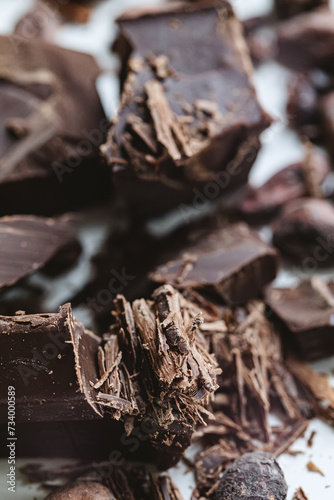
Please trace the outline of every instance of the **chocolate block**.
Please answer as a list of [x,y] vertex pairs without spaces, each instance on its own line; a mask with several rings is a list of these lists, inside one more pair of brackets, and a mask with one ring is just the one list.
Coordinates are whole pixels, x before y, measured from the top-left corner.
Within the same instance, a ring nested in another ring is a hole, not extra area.
[[70,304],[66,304],[59,309],[58,313],[35,315],[25,315],[21,313],[14,317],[0,316],[1,346],[1,376],[3,381],[0,399],[1,420],[6,421],[7,386],[15,386],[16,398],[16,422],[33,422],[95,419],[102,418],[102,412],[93,397],[95,392],[88,381],[97,382],[95,359],[100,339],[87,330],[72,317]]
[[275,10],[280,17],[285,18],[294,16],[298,14],[316,9],[320,7],[329,6],[329,0],[275,0]]
[[334,70],[334,13],[325,8],[308,13],[302,14],[280,24],[277,29],[277,38],[278,48],[277,57],[279,61],[295,70],[307,70],[315,67],[323,69],[330,72]]
[[[30,41],[26,38],[13,35],[0,37],[0,56],[3,62],[0,72],[0,100],[2,104],[2,126],[0,132],[0,160],[1,164],[0,187],[0,213],[7,215],[11,213],[33,213],[44,214],[57,213],[70,209],[75,209],[97,200],[102,202],[109,194],[108,171],[99,163],[99,146],[104,140],[107,124],[96,89],[95,82],[100,70],[91,56],[58,47],[38,39]],[[85,78],[82,78],[82,67],[85,67]]]
[[290,340],[295,344],[300,355],[307,360],[313,360],[324,357],[330,356],[334,354],[334,326],[333,322],[334,314],[334,282],[325,283],[317,277],[310,280],[304,281],[296,287],[291,289],[280,289],[274,288],[269,290],[266,295],[266,302],[282,322],[289,333]]
[[74,219],[68,216],[64,216],[57,219],[29,216],[9,216],[0,218],[0,289],[11,286],[23,278],[46,265],[51,259],[54,262],[49,264],[51,268],[60,270],[70,263],[68,259],[68,253],[73,251],[76,247],[77,251],[73,256],[74,258],[78,253],[78,245],[73,234],[73,227]]
[[115,46],[122,59],[121,79],[124,83],[120,107],[117,116],[113,121],[105,149],[106,156],[120,191],[136,214],[157,214],[176,207],[181,203],[193,201],[196,192],[195,188],[210,191],[209,197],[217,198],[221,193],[245,182],[259,148],[259,134],[270,124],[270,119],[259,105],[251,82],[252,68],[242,32],[242,27],[227,2],[202,2],[194,4],[166,5],[148,10],[130,11],[119,18],[120,34]]
[[261,186],[257,188],[249,186],[234,199],[229,209],[233,211],[236,215],[252,223],[264,223],[268,221],[279,214],[285,204],[292,200],[306,196],[312,193],[316,190],[318,194],[321,189],[321,185],[330,171],[330,166],[325,156],[316,153],[312,153],[310,158],[306,158],[304,162],[292,164],[276,173],[266,182]]
[[241,223],[229,226],[202,238],[179,253],[178,258],[158,267],[151,275],[151,279],[158,283],[167,282],[180,289],[186,289],[191,288],[202,292],[213,293],[221,297],[227,304],[243,304],[260,294],[264,285],[273,280],[276,276],[278,264],[277,252],[261,241],[257,235],[249,229],[247,225]]
[[320,267],[329,266],[334,262],[334,208],[332,204],[325,200],[310,198],[304,198],[292,201],[285,206],[279,219],[276,220],[273,226],[273,243],[284,254],[300,264],[304,270],[316,270]]

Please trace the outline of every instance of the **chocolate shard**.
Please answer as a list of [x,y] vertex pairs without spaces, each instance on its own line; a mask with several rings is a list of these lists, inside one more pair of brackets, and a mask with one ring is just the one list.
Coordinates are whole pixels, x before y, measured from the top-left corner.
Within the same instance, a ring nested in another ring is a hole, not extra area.
[[[205,189],[207,183],[215,183],[216,197],[223,192],[245,182],[259,148],[259,135],[270,123],[270,119],[259,105],[251,81],[252,69],[241,26],[228,3],[211,1],[180,5],[170,4],[148,10],[130,11],[119,18],[120,34],[115,46],[122,59],[123,65],[121,75],[123,86],[121,102],[117,117],[113,121],[104,151],[120,191],[137,214],[158,214],[194,199],[194,187]],[[147,200],[144,207],[141,199]]]
[[279,214],[285,205],[292,200],[300,198],[304,196],[314,195],[314,191],[321,194],[321,187],[323,183],[330,171],[330,166],[327,159],[321,154],[312,152],[310,157],[299,163],[292,164],[279,171],[260,187],[256,188],[249,186],[234,199],[229,207],[237,216],[242,218],[253,224],[265,223]]
[[329,72],[333,71],[334,65],[334,51],[333,47],[334,33],[334,13],[325,7],[312,12],[301,14],[281,23],[277,28],[277,57],[280,62],[295,70],[299,70],[304,71],[313,68],[320,68]]
[[237,500],[254,498],[272,500],[270,499],[281,500],[287,499],[287,492],[288,488],[282,471],[272,454],[261,452],[248,453],[237,459],[225,472],[222,478],[215,497],[216,500]]
[[302,488],[298,488],[296,491],[292,500],[308,500],[308,498],[304,492]]
[[210,234],[206,234],[200,239],[179,253],[178,258],[156,268],[151,275],[152,282],[161,283],[167,282],[180,289],[194,289],[201,292],[214,293],[219,296],[228,304],[243,304],[260,294],[263,286],[274,279],[277,271],[278,261],[277,253],[270,247],[261,241],[255,232],[251,231],[247,225],[241,223],[226,227]]
[[79,254],[76,240],[73,234],[74,219],[70,216],[63,216],[56,219],[33,216],[9,216],[0,218],[0,289],[14,285],[18,281],[49,263],[49,266],[59,270],[63,269],[65,265],[70,264],[64,252],[72,251],[76,247],[75,255]]
[[326,0],[275,0],[275,10],[278,15],[283,18],[291,17],[299,14],[305,12],[311,11],[320,7],[328,7],[330,1]]
[[302,270],[315,270],[321,267],[328,266],[333,263],[333,256],[332,247],[334,239],[334,208],[332,204],[325,200],[310,198],[302,198],[286,204],[280,216],[275,222],[273,226],[273,244],[280,249],[283,254],[300,264]]
[[21,422],[32,422],[97,419],[102,417],[102,412],[95,399],[95,391],[89,382],[97,382],[95,359],[100,339],[86,329],[73,318],[70,304],[64,304],[57,313],[50,314],[28,315],[20,314],[12,317],[0,316],[1,347],[1,377],[4,382],[0,397],[1,421],[6,421],[7,386],[14,386],[16,391],[16,421]]
[[[108,172],[99,162],[99,146],[104,140],[108,124],[103,111],[96,89],[96,80],[100,71],[91,55],[64,49],[38,39],[32,40],[16,35],[0,36],[0,57],[3,62],[0,72],[0,99],[3,103],[2,124],[0,135],[0,213],[6,215],[14,213],[35,213],[44,215],[78,208],[96,200],[103,200],[109,195]],[[86,75],[83,80],[80,74],[82,67],[86,67]],[[88,102],[89,106],[82,106],[82,102]]]
[[315,277],[311,280],[304,281],[293,289],[282,289],[274,288],[269,290],[266,294],[266,302],[282,322],[285,326],[297,348],[300,355],[307,360],[312,360],[329,356],[334,354],[334,328],[333,324],[334,304],[334,282],[327,283]]

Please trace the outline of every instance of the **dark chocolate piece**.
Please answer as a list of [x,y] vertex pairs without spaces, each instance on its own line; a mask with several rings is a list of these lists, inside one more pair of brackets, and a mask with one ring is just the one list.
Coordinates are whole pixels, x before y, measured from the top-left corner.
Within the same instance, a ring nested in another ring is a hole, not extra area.
[[305,74],[300,73],[291,80],[288,88],[289,96],[287,106],[287,113],[290,126],[298,131],[298,133],[311,139],[317,139],[321,134],[319,120],[319,97],[317,92],[310,80]]
[[291,17],[304,12],[311,11],[320,7],[328,7],[329,3],[329,0],[275,0],[275,10],[280,17],[285,18]]
[[298,488],[295,493],[292,500],[308,500],[308,498],[304,492],[302,488]]
[[277,28],[277,44],[278,46],[277,57],[279,61],[295,70],[308,70],[315,67],[323,69],[327,71],[333,71],[334,67],[334,13],[325,8],[308,13],[301,14],[281,23]]
[[334,314],[334,281],[327,284],[318,278],[314,278],[303,282],[293,289],[272,289],[267,292],[266,297],[266,301],[269,306],[280,319],[285,326],[297,348],[299,353],[304,359],[311,360],[329,356],[334,354],[334,326],[333,322]]
[[[276,173],[271,178],[258,188],[249,186],[232,201],[231,210],[238,216],[252,223],[265,223],[279,214],[284,205],[290,201],[304,196],[318,194],[321,192],[321,186],[330,171],[330,166],[325,156],[312,153],[310,158],[306,158],[304,162],[292,164]],[[319,191],[314,194],[314,190]]]
[[259,105],[251,81],[252,69],[241,27],[228,2],[210,2],[177,5],[169,4],[149,10],[130,11],[119,18],[120,35],[115,47],[124,61],[121,76],[124,82],[120,108],[117,116],[113,121],[105,151],[108,162],[112,168],[114,180],[136,214],[158,214],[194,199],[194,188],[211,191],[208,196],[216,198],[223,192],[245,182],[259,148],[259,134],[270,124],[270,119]]
[[273,280],[276,275],[278,264],[277,254],[273,249],[261,241],[255,232],[251,231],[246,224],[238,224],[225,227],[218,231],[208,235],[207,234],[201,239],[183,250],[176,259],[159,267],[151,274],[151,278],[154,282],[161,283],[167,282],[180,289],[192,288],[196,290],[208,293],[214,293],[221,297],[227,304],[243,304],[260,294],[264,285]]
[[[56,259],[54,262],[55,266],[58,270],[64,269],[64,266],[73,262],[72,259],[68,260],[68,251],[72,251],[73,248],[77,248],[77,252],[74,253],[73,258],[78,254],[78,245],[73,234],[73,218],[66,216],[61,217],[57,219],[29,216],[9,216],[0,218],[0,289],[11,286],[16,283],[21,279],[41,268],[51,260]],[[51,268],[54,263],[50,263]]]
[[73,318],[69,303],[60,308],[58,313],[51,314],[29,315],[19,314],[13,317],[0,316],[1,344],[1,377],[3,381],[0,400],[1,420],[5,422],[6,416],[7,386],[15,386],[16,398],[16,422],[35,422],[46,421],[83,420],[101,418],[102,413],[94,397],[95,391],[89,383],[97,381],[95,359],[100,339],[87,330]]
[[117,500],[111,491],[106,487],[96,482],[90,482],[79,482],[68,485],[48,495],[45,500],[111,500]]
[[329,202],[325,200],[312,198],[302,198],[286,204],[280,216],[275,222],[273,228],[273,243],[282,253],[300,264],[303,270],[316,270],[320,267],[328,266],[332,264],[334,260],[334,206]]
[[225,472],[222,478],[215,497],[216,500],[248,500],[252,499],[271,500],[286,500],[288,488],[283,473],[274,456],[268,453],[262,452],[254,452],[248,453],[237,459]]
[[[7,215],[11,213],[32,213],[45,214],[56,213],[86,205],[96,200],[103,201],[111,191],[107,170],[99,163],[99,146],[104,141],[106,130],[108,125],[98,96],[95,83],[100,71],[91,55],[64,49],[37,39],[31,40],[15,35],[0,37],[0,57],[2,61],[0,76],[0,99],[2,103],[2,127],[0,133],[0,161],[1,165],[0,186],[0,213]],[[85,67],[85,77],[83,80],[81,72]],[[89,103],[88,107],[81,104]]]

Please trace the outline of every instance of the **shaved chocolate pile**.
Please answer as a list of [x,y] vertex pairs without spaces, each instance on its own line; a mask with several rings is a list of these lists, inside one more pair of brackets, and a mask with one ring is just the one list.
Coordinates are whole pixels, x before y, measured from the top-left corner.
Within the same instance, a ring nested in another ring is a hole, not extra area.
[[121,77],[123,82],[121,102],[117,117],[113,121],[105,151],[107,160],[112,169],[114,179],[130,207],[136,210],[136,215],[143,213],[156,215],[194,198],[194,188],[211,191],[216,190],[215,198],[228,189],[245,182],[259,148],[259,135],[269,125],[270,120],[258,103],[251,81],[252,70],[241,26],[228,2],[208,2],[176,5],[170,4],[146,10],[130,11],[119,18],[120,34],[115,46],[122,59]]
[[257,498],[263,500],[286,500],[288,488],[282,471],[275,459],[271,454],[262,452],[254,452],[252,453],[247,453],[236,460],[224,473],[216,494],[215,500],[247,500]]
[[[257,302],[248,304],[247,308],[226,309],[221,320],[201,327],[202,333],[211,339],[212,348],[223,374],[218,380],[220,387],[211,406],[215,418],[208,418],[208,426],[199,428],[195,435],[204,445],[204,449],[196,456],[195,469],[197,488],[200,495],[210,499],[218,487],[220,473],[242,454],[260,448],[277,456],[286,451],[289,447],[305,430],[310,419],[317,416],[328,422],[334,423],[334,390],[329,386],[327,378],[314,372],[311,368],[295,359],[284,358],[281,341],[273,323],[269,322],[264,313],[264,304]],[[270,426],[268,417],[270,413],[275,413],[283,424],[279,426]]]
[[275,313],[285,326],[289,335],[289,339],[296,347],[299,353],[304,359],[311,360],[334,355],[334,282],[326,283],[319,278],[314,277],[310,280],[304,281],[296,287],[291,289],[282,289],[274,288],[269,290],[266,295],[266,302]]
[[78,244],[73,233],[74,219],[69,216],[60,217],[56,219],[28,216],[9,216],[0,218],[0,289],[11,286],[26,276],[45,266],[50,260],[54,261],[50,263],[49,268],[54,271],[60,270],[70,264],[72,260],[68,254],[74,249],[73,257],[77,256],[78,248]]
[[278,256],[273,249],[261,241],[256,233],[251,231],[246,224],[239,224],[228,226],[205,236],[187,247],[181,252],[178,258],[159,267],[151,274],[151,278],[154,282],[163,283],[167,282],[180,289],[193,289],[222,297],[225,303],[232,304],[244,304],[250,299],[259,295],[265,285],[275,278],[278,265]]
[[[99,163],[99,146],[104,140],[107,123],[96,89],[95,83],[100,71],[91,55],[64,49],[40,40],[31,40],[15,35],[0,37],[0,57],[2,61],[1,69],[0,98],[3,104],[0,157],[1,164],[0,187],[0,213],[7,215],[13,213],[32,213],[43,214],[58,213],[84,206],[94,201],[102,201],[109,194],[107,170]],[[81,77],[81,68],[85,66],[85,79]],[[89,106],[81,106],[83,102],[89,103]]]

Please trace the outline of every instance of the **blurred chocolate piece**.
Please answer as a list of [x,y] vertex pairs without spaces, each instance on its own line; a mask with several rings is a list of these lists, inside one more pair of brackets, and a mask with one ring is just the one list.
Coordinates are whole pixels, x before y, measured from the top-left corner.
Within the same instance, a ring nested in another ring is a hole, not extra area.
[[46,4],[39,1],[32,6],[34,7],[18,21],[15,27],[14,33],[28,40],[39,38],[49,42],[54,42],[56,33],[60,25],[60,21],[56,11]]
[[72,420],[82,420],[102,418],[102,413],[94,397],[94,390],[90,383],[98,381],[95,362],[100,339],[87,330],[73,318],[70,304],[65,304],[54,314],[26,315],[20,312],[14,317],[0,316],[1,344],[1,377],[3,381],[0,399],[1,421],[5,421],[6,417],[7,387],[11,386],[15,387],[16,409],[16,422],[40,422]]
[[270,119],[259,105],[251,81],[252,69],[241,26],[228,2],[208,2],[176,5],[172,3],[146,10],[130,11],[119,18],[120,34],[115,47],[122,60],[121,80],[124,86],[118,115],[113,121],[105,149],[105,153],[119,189],[136,215],[157,215],[178,206],[182,203],[194,201],[197,190],[203,190],[205,197],[216,198],[223,192],[245,182],[259,148],[259,134],[270,124]]
[[[56,213],[79,208],[95,201],[103,201],[109,195],[110,185],[107,170],[99,163],[99,146],[104,140],[107,123],[97,92],[95,83],[100,71],[90,55],[64,49],[37,39],[31,40],[13,34],[9,37],[0,36],[0,56],[3,62],[0,72],[0,100],[2,104],[2,127],[0,133],[0,161],[1,165],[0,184],[0,213],[7,215],[11,213],[30,213],[45,214]],[[85,79],[80,73],[85,67]]]
[[298,133],[311,139],[316,139],[320,136],[319,123],[319,100],[318,93],[305,74],[297,74],[289,83],[288,90],[289,96],[287,106],[287,113],[290,126],[298,131]]
[[285,18],[291,17],[302,13],[316,9],[320,7],[328,7],[330,1],[326,0],[275,0],[275,10],[280,17]]
[[78,482],[70,484],[56,491],[51,493],[47,496],[45,500],[112,500],[116,500],[115,497],[109,489],[105,486],[96,482],[90,482]]
[[73,233],[74,229],[74,219],[69,216],[63,216],[55,219],[32,216],[9,216],[0,218],[0,289],[14,285],[18,281],[49,263],[50,268],[54,271],[58,271],[70,265],[78,255],[80,246]]
[[260,16],[247,19],[242,22],[247,43],[252,59],[255,64],[260,64],[265,62],[274,58],[276,49],[276,38],[275,29],[276,17],[272,14],[264,16]]
[[311,280],[303,281],[300,285],[291,289],[270,289],[266,295],[266,301],[269,306],[283,323],[290,335],[290,339],[296,346],[299,354],[306,360],[313,360],[334,355],[334,326],[333,322],[334,314],[334,282],[326,283],[316,276]]
[[249,300],[261,294],[262,288],[276,277],[278,265],[278,259],[276,251],[262,242],[256,233],[251,231],[247,225],[241,223],[223,228],[211,234],[206,234],[182,250],[176,259],[158,267],[150,276],[153,281],[159,283],[169,283],[180,289],[194,289],[198,291],[220,296],[228,304],[244,304]]
[[[321,191],[321,186],[330,171],[330,166],[326,158],[319,153],[312,153],[310,158],[306,158],[304,162],[292,164],[276,173],[260,187],[256,188],[248,186],[235,197],[231,204],[230,209],[239,217],[241,217],[251,223],[265,223],[279,214],[284,205],[290,201],[310,194],[308,170],[313,170],[313,182]],[[305,164],[310,161],[309,169]]]
[[276,247],[280,249],[283,254],[299,263],[304,271],[309,270],[316,270],[320,267],[329,266],[334,262],[334,208],[332,204],[326,200],[310,198],[303,198],[286,204],[279,218],[275,222],[273,228],[273,242]]
[[278,48],[277,57],[280,62],[295,70],[308,70],[312,68],[320,68],[330,72],[334,70],[334,12],[324,8],[309,13],[301,14],[281,23],[277,28],[277,38]]

